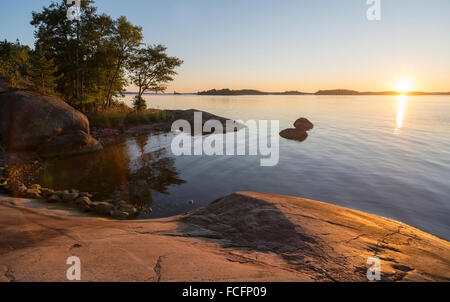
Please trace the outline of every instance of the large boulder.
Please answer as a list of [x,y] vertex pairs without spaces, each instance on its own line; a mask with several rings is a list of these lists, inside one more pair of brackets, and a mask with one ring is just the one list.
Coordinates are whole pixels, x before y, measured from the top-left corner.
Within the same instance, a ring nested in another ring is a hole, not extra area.
[[[190,131],[192,135],[203,135],[218,131],[214,129],[212,132],[208,131],[204,131],[204,129],[200,129],[200,131],[196,131],[195,127],[195,113],[201,113],[201,127],[203,127],[207,121],[213,120],[217,121],[221,124],[223,129],[223,133],[232,132],[236,132],[246,127],[245,125],[232,120],[203,111],[192,109],[186,110],[167,110],[167,112],[173,115],[175,120],[184,120],[188,122],[191,127],[191,131]],[[232,121],[231,127],[227,130],[227,121]],[[182,129],[185,131],[186,133],[186,129]]]
[[[29,150],[36,150],[40,149],[53,155],[58,155],[58,149],[65,155],[68,147],[62,148],[62,144],[66,144],[72,148],[71,154],[76,154],[85,153],[101,149],[101,145],[89,135],[89,122],[86,116],[55,96],[38,96],[30,93],[17,91],[19,92],[6,92],[0,93],[0,139],[7,152],[13,152]],[[52,146],[55,148],[52,152],[48,152]]]

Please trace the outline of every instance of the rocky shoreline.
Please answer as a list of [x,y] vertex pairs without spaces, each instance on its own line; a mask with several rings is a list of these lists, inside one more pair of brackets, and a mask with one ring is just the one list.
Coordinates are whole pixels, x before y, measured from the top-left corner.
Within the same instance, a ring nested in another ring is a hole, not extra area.
[[450,281],[450,243],[401,223],[381,217],[320,202],[290,196],[250,192],[239,192],[219,199],[206,206],[188,214],[163,219],[132,221],[115,221],[82,216],[62,210],[46,208],[31,200],[0,197],[0,281],[66,281],[67,257],[74,256],[80,257],[82,268],[82,281],[139,281],[143,282],[194,281],[367,281],[368,257],[380,258],[382,281]]

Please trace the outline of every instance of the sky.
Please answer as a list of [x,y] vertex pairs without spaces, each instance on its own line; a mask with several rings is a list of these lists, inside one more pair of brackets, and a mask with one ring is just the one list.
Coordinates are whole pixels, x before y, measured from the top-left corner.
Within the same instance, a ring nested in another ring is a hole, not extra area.
[[[143,27],[145,44],[166,44],[169,55],[181,58],[184,62],[174,82],[169,85],[168,92],[194,92],[216,88],[245,89],[257,89],[265,91],[283,91],[294,90],[312,92],[322,89],[346,88],[362,91],[378,91],[395,90],[398,81],[409,81],[415,91],[450,91],[450,0],[381,0],[381,21],[369,21],[365,14],[370,7],[365,0],[129,0],[96,0],[99,11],[117,17],[124,15],[133,23]],[[0,39],[18,40],[30,46],[34,44],[33,27],[29,24],[32,11],[37,11],[50,4],[51,0],[3,0],[0,16]]]

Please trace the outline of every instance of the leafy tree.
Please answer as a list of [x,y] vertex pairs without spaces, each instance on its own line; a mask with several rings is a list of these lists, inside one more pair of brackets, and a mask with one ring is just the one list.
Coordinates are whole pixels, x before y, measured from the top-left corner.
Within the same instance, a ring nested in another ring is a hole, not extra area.
[[173,76],[176,75],[175,68],[181,66],[183,61],[175,57],[169,57],[166,53],[167,48],[162,45],[157,45],[153,46],[148,46],[145,48],[138,49],[128,62],[128,66],[130,81],[140,89],[134,101],[134,106],[136,110],[145,109],[146,104],[142,97],[145,92],[149,90],[154,91],[165,91],[167,88],[166,84],[171,81],[173,81]]
[[48,59],[44,50],[39,49],[33,54],[32,59],[31,65],[29,73],[32,81],[36,86],[38,90],[42,93],[53,92],[56,86],[56,82],[64,75],[62,74],[57,75],[58,69],[54,62],[54,59]]
[[[109,45],[114,31],[114,22],[111,17],[104,14],[99,15],[93,0],[81,0],[81,21],[71,21],[67,19],[67,5],[65,1],[56,2],[52,2],[48,7],[44,7],[41,12],[33,12],[33,17],[31,24],[36,27],[35,35],[36,39],[36,49],[41,49],[47,52],[49,57],[54,58],[59,73],[64,75],[58,81],[57,90],[67,99],[73,99],[79,102],[87,100],[98,103],[102,103],[106,96],[105,91],[108,87],[111,71],[114,67],[113,63],[107,64],[111,61]],[[113,83],[113,89],[122,88],[122,83]]]
[[142,34],[142,27],[134,26],[123,16],[115,21],[115,28],[110,44],[111,55],[113,56],[114,64],[115,66],[114,71],[110,79],[105,107],[109,107],[111,104],[111,99],[113,95],[113,86],[115,82],[124,70],[124,68],[133,52],[141,45],[143,37]]
[[0,75],[7,80],[10,87],[13,88],[18,88],[19,82],[27,79],[27,71],[29,63],[29,57],[30,49],[26,46],[20,45],[19,41],[16,41],[16,43],[11,43],[6,40],[0,43]]

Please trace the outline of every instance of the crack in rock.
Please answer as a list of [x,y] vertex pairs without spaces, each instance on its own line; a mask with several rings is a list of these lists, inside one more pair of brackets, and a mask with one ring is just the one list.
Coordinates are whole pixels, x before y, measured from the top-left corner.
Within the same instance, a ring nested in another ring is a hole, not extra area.
[[161,275],[161,268],[162,256],[159,256],[157,261],[153,269],[157,276],[157,282],[160,282],[162,276]]

